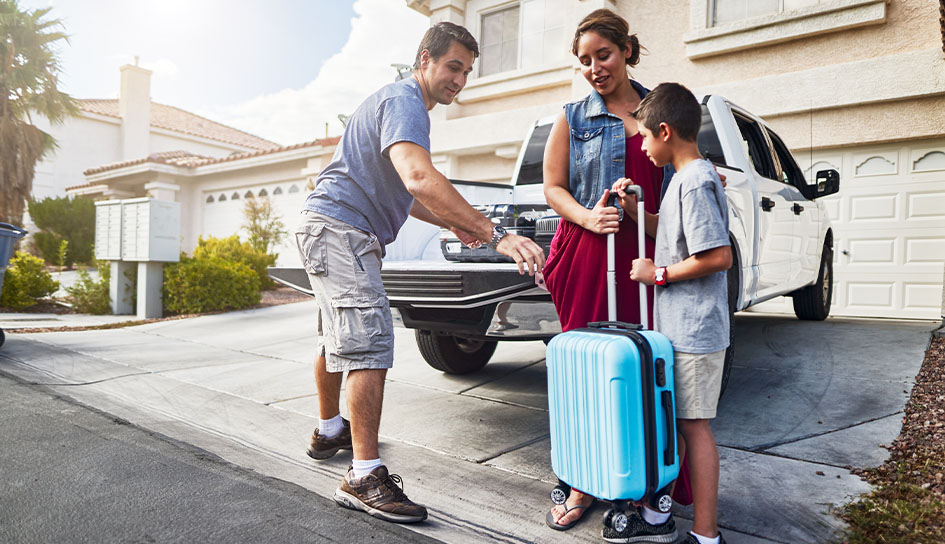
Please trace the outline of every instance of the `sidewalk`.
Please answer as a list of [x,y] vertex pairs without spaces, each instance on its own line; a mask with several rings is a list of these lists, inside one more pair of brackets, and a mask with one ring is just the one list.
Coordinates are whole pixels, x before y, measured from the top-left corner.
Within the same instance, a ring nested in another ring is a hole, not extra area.
[[[901,412],[934,323],[836,319],[821,324],[767,316],[738,316],[738,365],[713,427],[719,442],[722,468],[720,522],[730,544],[823,542],[836,536],[841,524],[829,512],[829,508],[867,490],[867,485],[843,467],[877,465],[886,456],[879,444],[896,438]],[[212,452],[233,463],[330,496],[351,460],[346,454],[318,464],[304,455],[307,439],[315,425],[316,400],[312,375],[314,304],[307,302],[112,330],[10,335],[0,351],[0,371],[51,386],[54,390],[132,422]],[[565,534],[543,526],[554,476],[550,471],[544,346],[541,342],[501,343],[491,363],[481,372],[466,376],[447,376],[430,369],[419,355],[411,331],[397,329],[395,367],[389,372],[381,431],[381,457],[392,471],[403,475],[407,495],[430,508],[431,520],[410,529],[449,542],[488,541],[511,542],[600,542],[601,505],[587,513],[588,520]],[[690,526],[691,509],[676,507],[680,535]],[[877,359],[892,351],[898,354],[895,366]]]

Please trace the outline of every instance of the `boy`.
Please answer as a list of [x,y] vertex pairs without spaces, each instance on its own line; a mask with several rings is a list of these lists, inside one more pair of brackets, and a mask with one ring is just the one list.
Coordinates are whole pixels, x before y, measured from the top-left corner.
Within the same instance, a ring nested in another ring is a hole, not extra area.
[[[680,445],[688,449],[693,496],[694,522],[686,544],[712,544],[725,543],[717,528],[719,457],[709,420],[715,417],[721,382],[725,351],[729,343],[729,321],[726,273],[732,262],[728,231],[728,212],[722,184],[712,164],[701,157],[696,143],[701,121],[701,107],[690,91],[677,83],[665,83],[658,86],[643,99],[633,115],[643,138],[642,148],[657,167],[672,163],[676,171],[661,202],[654,260],[635,259],[630,279],[657,286],[655,300],[655,328],[669,338],[674,347],[677,426],[683,438]],[[669,522],[667,513],[661,521],[655,512],[643,511],[648,523]]]

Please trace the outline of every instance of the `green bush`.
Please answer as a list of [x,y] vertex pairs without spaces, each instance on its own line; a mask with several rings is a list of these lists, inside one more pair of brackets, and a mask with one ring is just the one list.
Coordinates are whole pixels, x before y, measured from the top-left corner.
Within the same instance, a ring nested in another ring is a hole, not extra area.
[[45,270],[43,260],[27,253],[18,251],[11,260],[3,278],[2,294],[0,292],[0,306],[18,310],[28,308],[35,305],[39,299],[54,293],[59,288],[59,283],[53,280],[51,274]]
[[79,279],[74,285],[65,289],[69,296],[74,308],[82,313],[101,315],[111,313],[111,304],[109,288],[110,274],[110,267],[108,263],[103,261],[97,261],[99,276],[98,281],[92,279],[91,275],[84,269],[79,269]]
[[193,255],[194,259],[217,258],[227,261],[245,264],[255,272],[258,278],[258,286],[260,290],[271,289],[276,285],[268,276],[266,268],[275,264],[276,256],[256,249],[248,242],[241,242],[237,234],[226,238],[200,237]]
[[[31,199],[28,204],[30,216],[40,230],[34,234],[34,242],[40,254],[47,262],[60,264],[70,268],[76,263],[91,263],[93,259],[92,246],[94,242],[95,220],[95,208],[92,199],[78,197],[73,199],[66,197],[57,198],[45,198],[39,201]],[[63,241],[68,241],[68,251],[64,264],[58,261],[60,248]]]
[[164,266],[163,300],[165,310],[171,313],[186,314],[220,310],[243,309],[258,303],[261,299],[258,277],[252,268],[243,263],[230,261],[215,257],[202,256],[193,258],[182,257],[181,262]]

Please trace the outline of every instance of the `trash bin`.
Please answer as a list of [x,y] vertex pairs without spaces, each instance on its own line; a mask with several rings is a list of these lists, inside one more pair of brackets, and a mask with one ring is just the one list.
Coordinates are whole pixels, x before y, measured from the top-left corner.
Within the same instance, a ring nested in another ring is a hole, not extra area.
[[[12,256],[15,243],[21,238],[27,234],[27,230],[5,223],[0,223],[0,289],[2,289],[4,275],[10,259]],[[5,336],[1,328],[0,330],[0,346],[2,346],[5,340]]]

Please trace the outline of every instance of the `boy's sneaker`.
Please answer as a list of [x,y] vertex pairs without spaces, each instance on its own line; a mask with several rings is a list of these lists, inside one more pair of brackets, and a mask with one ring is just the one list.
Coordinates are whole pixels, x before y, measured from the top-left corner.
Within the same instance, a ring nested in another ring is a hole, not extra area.
[[322,460],[330,458],[341,449],[352,450],[352,440],[351,435],[350,422],[342,418],[343,428],[339,434],[332,438],[327,438],[323,435],[319,434],[319,429],[316,428],[310,440],[310,444],[307,450],[307,455],[312,458],[318,460]]
[[385,465],[381,465],[362,478],[355,479],[351,467],[343,479],[341,484],[335,492],[333,498],[340,505],[350,509],[361,510],[376,518],[398,523],[411,523],[423,521],[427,518],[427,509],[409,500],[400,486],[402,480],[399,475],[389,473]]
[[652,525],[646,522],[635,508],[627,513],[628,519],[626,528],[619,532],[612,528],[605,526],[602,531],[602,537],[606,542],[622,544],[635,543],[674,544],[678,537],[674,519],[670,517],[665,523],[658,525]]
[[[691,532],[687,533],[688,537],[686,541],[682,544],[700,544],[699,540],[691,533]],[[720,531],[719,536],[719,544],[726,544],[724,537],[723,538]]]

